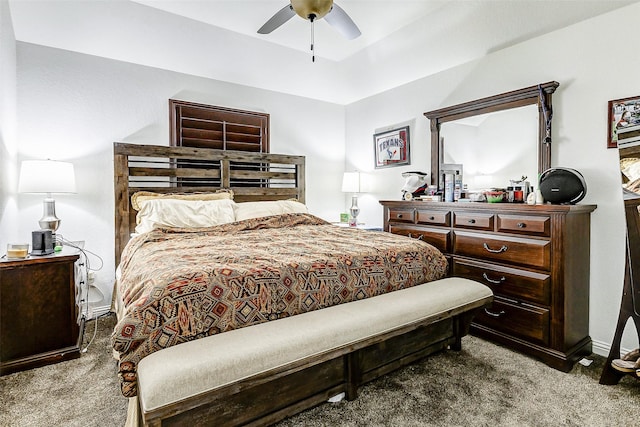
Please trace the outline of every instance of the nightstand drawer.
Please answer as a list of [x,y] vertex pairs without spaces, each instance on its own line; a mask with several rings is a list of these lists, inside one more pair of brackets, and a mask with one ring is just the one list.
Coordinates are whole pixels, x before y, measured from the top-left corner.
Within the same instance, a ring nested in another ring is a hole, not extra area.
[[551,279],[550,275],[541,273],[507,267],[486,263],[455,259],[452,268],[452,275],[466,278],[480,282],[490,287],[495,294],[509,297],[513,297],[544,305],[548,305],[550,300],[550,293]]
[[496,261],[511,264],[529,266],[546,270],[550,268],[551,255],[550,257],[551,243],[547,240],[539,240],[516,237],[496,235],[491,234],[454,231],[453,248],[454,254]]
[[389,221],[392,222],[414,223],[414,209],[409,210],[401,209],[389,209]]
[[533,216],[507,215],[499,214],[497,217],[497,231],[519,233],[533,235],[546,236],[550,236],[550,230],[551,218],[547,216]]
[[495,216],[492,214],[473,212],[454,212],[453,217],[453,226],[459,228],[467,228],[480,230],[493,231],[494,227],[494,220]]
[[542,345],[548,345],[549,341],[549,310],[531,305],[519,303],[505,299],[496,296],[491,306],[478,313],[473,321],[497,331],[520,337]]
[[420,227],[416,227],[397,225],[399,226],[391,225],[390,228],[390,232],[395,234],[402,235],[417,239],[422,240],[432,245],[441,251],[446,253],[450,251],[450,240],[451,230],[447,229],[443,229]]
[[451,213],[448,211],[422,210],[418,210],[416,219],[417,223],[422,224],[434,225],[443,226],[450,226]]

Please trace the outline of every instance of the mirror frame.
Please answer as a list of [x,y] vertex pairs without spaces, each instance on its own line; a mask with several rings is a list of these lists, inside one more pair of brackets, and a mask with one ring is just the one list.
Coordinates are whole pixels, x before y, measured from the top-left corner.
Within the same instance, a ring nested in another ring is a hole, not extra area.
[[[441,148],[440,137],[440,124],[452,121],[483,114],[511,109],[534,104],[538,105],[538,142],[537,146],[538,156],[538,175],[551,167],[551,143],[545,141],[546,133],[551,132],[552,106],[552,95],[560,83],[553,81],[516,90],[423,113],[430,121],[431,145],[431,185],[439,186]],[[549,121],[545,119],[542,101],[549,114]]]
[[[623,190],[623,197],[627,230],[626,235],[626,248],[625,281],[629,281],[630,288],[633,295],[632,304],[634,315],[640,319],[640,194],[627,190]],[[640,158],[640,146],[634,146],[632,147],[618,147],[619,157],[620,161],[626,158]],[[640,328],[638,328],[637,333],[640,339]]]

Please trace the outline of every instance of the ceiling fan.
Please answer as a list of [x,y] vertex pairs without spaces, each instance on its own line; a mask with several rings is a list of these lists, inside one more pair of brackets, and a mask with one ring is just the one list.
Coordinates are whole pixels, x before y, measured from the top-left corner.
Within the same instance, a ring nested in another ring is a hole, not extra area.
[[[260,34],[268,34],[275,30],[286,22],[296,14],[303,18],[311,22],[311,51],[314,52],[314,41],[313,26],[315,21],[324,17],[327,22],[338,31],[341,35],[350,40],[360,37],[361,33],[358,27],[343,9],[331,0],[290,0],[290,4],[285,6],[270,18],[257,32]],[[315,55],[313,55],[311,60],[315,60]]]

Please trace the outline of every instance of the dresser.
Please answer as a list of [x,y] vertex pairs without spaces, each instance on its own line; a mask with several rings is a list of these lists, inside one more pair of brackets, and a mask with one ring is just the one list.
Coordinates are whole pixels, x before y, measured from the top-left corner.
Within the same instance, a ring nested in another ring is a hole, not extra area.
[[84,324],[78,301],[79,283],[76,283],[81,275],[78,271],[79,254],[66,246],[62,253],[36,257],[32,256],[23,260],[0,260],[0,371],[1,375],[54,363],[79,357]]
[[591,212],[596,209],[596,205],[534,205],[503,203],[465,203],[380,201],[384,208],[384,229],[389,232],[422,240],[435,246],[445,254],[449,262],[449,274],[475,280],[491,287],[495,296],[492,306],[476,316],[471,328],[473,334],[502,344],[537,358],[556,369],[568,371],[579,358],[591,352],[591,341],[589,334],[590,219]]

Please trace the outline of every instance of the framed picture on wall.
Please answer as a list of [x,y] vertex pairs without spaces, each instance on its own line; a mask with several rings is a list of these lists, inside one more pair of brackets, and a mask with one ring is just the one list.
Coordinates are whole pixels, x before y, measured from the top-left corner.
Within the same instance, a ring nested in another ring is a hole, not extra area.
[[409,126],[404,126],[399,128],[374,134],[375,168],[383,168],[410,164],[410,131]]
[[608,101],[608,133],[607,148],[615,148],[621,146],[629,146],[640,145],[640,96]]

